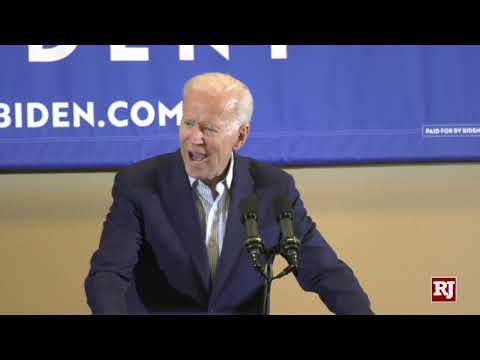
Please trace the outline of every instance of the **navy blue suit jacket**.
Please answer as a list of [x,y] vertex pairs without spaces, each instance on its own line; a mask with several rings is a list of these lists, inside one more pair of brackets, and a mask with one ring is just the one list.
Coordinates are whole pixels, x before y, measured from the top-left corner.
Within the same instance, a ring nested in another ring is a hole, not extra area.
[[248,254],[243,246],[246,234],[239,211],[239,201],[246,196],[255,194],[258,199],[259,230],[267,248],[278,244],[280,231],[275,215],[273,200],[280,195],[287,195],[293,201],[295,231],[302,244],[299,251],[299,266],[297,279],[303,290],[316,292],[331,311],[337,314],[371,314],[369,300],[350,268],[340,260],[323,238],[306,212],[292,177],[280,169],[235,154],[234,170],[229,211],[222,252],[218,263],[216,282],[211,287],[207,252],[194,201],[194,197],[179,151],[145,160],[122,169],[116,176],[112,192],[113,202],[105,221],[99,248],[92,257],[90,271],[85,282],[88,303],[94,314],[149,314],[160,313],[179,314],[184,313],[261,314],[264,280],[254,269]]

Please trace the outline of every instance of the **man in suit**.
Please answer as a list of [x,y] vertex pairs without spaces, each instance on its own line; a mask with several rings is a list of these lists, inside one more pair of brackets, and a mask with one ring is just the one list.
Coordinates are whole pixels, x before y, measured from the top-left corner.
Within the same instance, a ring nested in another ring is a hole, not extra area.
[[296,278],[303,290],[316,292],[331,311],[337,314],[372,314],[369,300],[350,268],[340,260],[323,238],[306,212],[292,177],[284,171],[235,153],[247,142],[254,102],[249,90],[241,81],[220,72],[197,75],[185,84],[183,95],[183,116],[179,133],[180,147],[178,151],[144,160],[123,169],[116,175],[112,192],[113,203],[105,221],[99,248],[92,257],[90,271],[85,282],[88,303],[94,314],[203,314],[261,314],[264,295],[264,278],[254,268],[244,245],[246,234],[239,209],[240,201],[248,196],[255,195],[258,200],[258,228],[267,249],[279,244],[280,232],[273,203],[278,196],[287,196],[293,203],[293,217],[295,233],[300,241]]

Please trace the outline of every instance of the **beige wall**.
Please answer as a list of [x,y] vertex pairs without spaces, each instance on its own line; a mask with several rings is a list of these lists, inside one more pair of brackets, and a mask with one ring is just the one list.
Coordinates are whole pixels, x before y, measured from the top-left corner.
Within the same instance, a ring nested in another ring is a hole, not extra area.
[[[480,314],[480,290],[477,286],[480,266],[480,164],[456,164],[334,167],[287,169],[295,178],[309,213],[325,237],[341,257],[353,268],[372,301],[374,311],[379,314]],[[0,174],[0,314],[89,314],[82,283],[88,271],[90,256],[97,246],[102,223],[111,201],[110,193],[114,172],[95,173],[7,174]],[[329,314],[327,310],[315,294],[303,292],[291,275],[275,282],[272,289],[272,314]],[[454,304],[430,304],[430,277],[436,275],[454,275],[458,277],[458,302]],[[284,264],[279,258],[274,271],[279,272]]]

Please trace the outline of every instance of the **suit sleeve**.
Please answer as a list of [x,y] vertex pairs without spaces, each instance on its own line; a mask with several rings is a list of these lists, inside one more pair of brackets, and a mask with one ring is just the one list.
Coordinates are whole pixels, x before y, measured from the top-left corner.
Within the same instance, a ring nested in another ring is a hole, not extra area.
[[85,282],[85,287],[88,304],[94,314],[127,314],[126,292],[133,276],[133,270],[138,258],[138,251],[142,238],[141,218],[140,213],[135,205],[131,195],[132,190],[124,180],[120,172],[115,177],[112,193],[113,201],[103,226],[99,247],[92,257],[90,270]]
[[338,315],[353,314],[373,314],[367,294],[363,290],[350,267],[337,257],[335,252],[318,231],[315,224],[307,214],[293,179],[290,175],[288,189],[294,208],[294,220],[295,232],[301,243],[299,251],[299,266],[297,276],[297,281],[304,290],[317,293],[329,310]]

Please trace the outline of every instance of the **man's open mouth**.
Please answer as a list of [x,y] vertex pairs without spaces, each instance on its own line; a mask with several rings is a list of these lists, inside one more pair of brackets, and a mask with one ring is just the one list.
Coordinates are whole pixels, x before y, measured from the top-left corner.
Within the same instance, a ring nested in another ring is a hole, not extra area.
[[205,154],[200,152],[188,151],[188,156],[190,161],[194,163],[200,163],[206,160],[208,156]]

